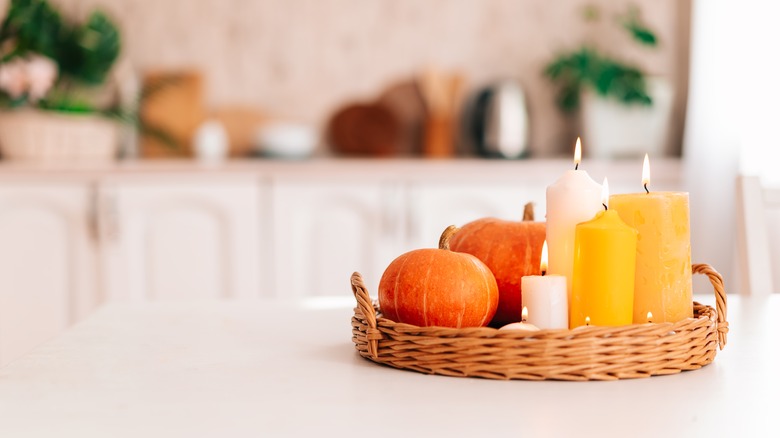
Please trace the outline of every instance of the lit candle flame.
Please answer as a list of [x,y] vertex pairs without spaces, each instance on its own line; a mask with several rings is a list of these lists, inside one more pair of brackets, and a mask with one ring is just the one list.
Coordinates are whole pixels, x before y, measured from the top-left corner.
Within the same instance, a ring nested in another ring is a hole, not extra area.
[[524,306],[521,313],[521,321],[526,323],[528,315],[528,311],[526,306]]
[[647,322],[650,323],[652,322],[653,315],[652,312],[648,311],[647,316]]
[[590,317],[588,316],[586,316],[585,321],[585,325],[588,326],[590,325]]
[[579,165],[581,161],[581,142],[580,137],[577,137],[574,155],[575,170],[577,170]]
[[647,186],[650,182],[650,178],[649,159],[648,154],[645,154],[644,160],[643,162],[642,179],[642,183],[647,193],[649,193]]
[[607,177],[605,177],[602,186],[602,204],[605,210],[608,210],[609,200],[609,187]]
[[545,275],[548,268],[548,248],[546,240],[545,240],[543,244],[543,245],[540,264],[540,268],[542,276],[544,276]]

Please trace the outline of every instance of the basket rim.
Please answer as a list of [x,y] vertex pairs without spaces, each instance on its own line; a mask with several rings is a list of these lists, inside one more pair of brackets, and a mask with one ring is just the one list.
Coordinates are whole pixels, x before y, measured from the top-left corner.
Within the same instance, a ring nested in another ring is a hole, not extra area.
[[717,335],[717,343],[720,350],[726,346],[728,330],[726,293],[723,284],[722,276],[709,264],[693,264],[692,269],[693,273],[707,275],[714,289],[716,300],[716,308],[693,301],[694,317],[675,322],[665,322],[623,325],[624,326],[587,326],[570,329],[544,329],[532,332],[504,331],[491,327],[480,327],[458,328],[431,326],[425,327],[394,321],[383,317],[377,303],[371,300],[361,275],[357,272],[353,273],[351,278],[352,290],[358,304],[354,309],[353,319],[359,319],[367,326],[365,336],[368,346],[368,353],[375,361],[378,357],[379,342],[385,339],[383,332],[389,330],[411,336],[423,336],[450,339],[515,339],[524,341],[571,340],[580,340],[624,336],[650,336],[656,339],[681,337],[681,333],[712,326]]
[[[668,328],[671,332],[677,326],[687,325],[692,321],[714,321],[716,310],[711,306],[694,301],[694,317],[684,319],[677,322],[667,322],[632,324],[617,326],[601,326],[593,325],[577,327],[573,329],[540,329],[536,331],[502,330],[491,326],[479,327],[456,328],[440,326],[421,326],[400,322],[396,322],[383,316],[376,301],[372,300],[376,315],[377,327],[387,326],[399,331],[412,333],[423,331],[436,331],[437,335],[446,337],[491,338],[497,337],[506,338],[538,338],[542,335],[553,333],[579,334],[580,333],[596,335],[624,328],[633,328],[646,326]],[[365,317],[358,307],[353,308],[355,316],[365,320]]]

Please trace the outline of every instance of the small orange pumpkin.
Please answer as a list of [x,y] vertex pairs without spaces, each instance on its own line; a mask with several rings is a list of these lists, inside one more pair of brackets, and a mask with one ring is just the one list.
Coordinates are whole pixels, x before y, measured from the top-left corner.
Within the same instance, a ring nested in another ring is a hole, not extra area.
[[533,205],[529,202],[525,207],[522,222],[502,220],[494,218],[484,218],[468,223],[452,238],[451,247],[453,251],[468,253],[474,255],[486,264],[494,274],[499,290],[499,305],[490,326],[501,326],[521,320],[522,302],[521,277],[529,275],[540,275],[540,259],[546,232],[546,224],[542,222],[534,222]]
[[419,249],[408,252],[395,259],[384,272],[379,284],[379,303],[382,314],[390,320],[421,326],[438,326],[455,328],[485,326],[491,321],[497,308],[499,295],[497,283],[489,268],[477,258],[469,254],[450,251],[448,242],[458,229],[454,226],[450,226],[442,233],[438,249]]

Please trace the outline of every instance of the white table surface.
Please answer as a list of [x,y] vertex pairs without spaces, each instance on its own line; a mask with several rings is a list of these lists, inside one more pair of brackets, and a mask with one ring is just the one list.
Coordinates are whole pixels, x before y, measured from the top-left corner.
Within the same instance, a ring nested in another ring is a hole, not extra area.
[[[780,296],[757,299],[730,297],[728,317],[731,325],[728,344],[711,365],[700,370],[669,376],[609,382],[555,382],[499,381],[426,375],[379,366],[358,356],[351,342],[351,306],[344,300],[339,307],[320,301],[287,304],[275,302],[109,305],[60,336],[0,370],[0,437],[175,437],[218,436],[222,437],[329,436],[353,437],[466,436],[470,437],[497,436],[763,436],[776,433],[780,402]],[[705,296],[699,300],[710,304],[715,300]]]

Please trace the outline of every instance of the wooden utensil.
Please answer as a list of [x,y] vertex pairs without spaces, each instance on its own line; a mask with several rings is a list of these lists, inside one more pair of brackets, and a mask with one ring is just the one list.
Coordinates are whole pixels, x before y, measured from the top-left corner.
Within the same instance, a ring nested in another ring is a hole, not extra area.
[[424,156],[434,158],[454,157],[456,148],[455,133],[455,121],[457,117],[464,80],[463,76],[457,73],[447,74],[432,68],[426,68],[418,77],[417,82],[427,110],[427,116],[424,124],[423,151]]

